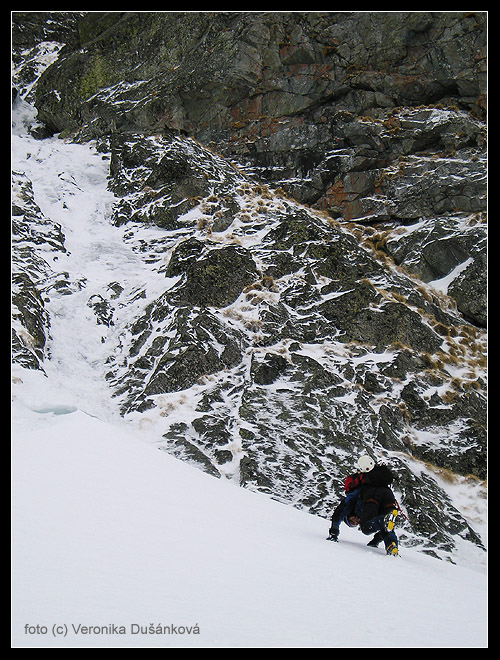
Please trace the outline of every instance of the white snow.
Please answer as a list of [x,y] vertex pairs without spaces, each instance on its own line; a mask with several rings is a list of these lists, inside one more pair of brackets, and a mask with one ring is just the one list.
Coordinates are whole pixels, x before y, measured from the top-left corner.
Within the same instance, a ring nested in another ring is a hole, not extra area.
[[473,258],[469,258],[459,265],[446,276],[438,280],[434,280],[428,284],[438,290],[446,294],[450,285],[458,276],[463,271],[473,262]]
[[[36,141],[23,134],[25,122],[15,115],[12,142],[12,165],[32,179],[37,203],[45,215],[60,223],[67,240],[68,255],[44,254],[54,271],[67,271],[72,281],[84,276],[86,288],[69,296],[51,295],[47,304],[53,325],[46,375],[14,366],[12,374],[12,647],[17,648],[127,647],[132,648],[309,648],[487,647],[487,591],[485,567],[453,565],[402,547],[400,558],[387,557],[382,550],[366,548],[367,538],[354,529],[343,528],[339,544],[326,543],[328,521],[240,488],[228,480],[215,479],[157,449],[156,425],[130,424],[121,419],[103,378],[103,358],[112,348],[119,350],[118,330],[128,319],[119,317],[116,329],[97,326],[87,300],[115,279],[126,286],[123,299],[132,300],[139,280],[148,292],[136,305],[142,305],[165,289],[165,279],[143,261],[124,239],[124,231],[108,224],[112,198],[106,190],[107,163],[92,148],[55,139]],[[133,314],[131,304],[116,309],[117,314]]]
[[[327,521],[202,473],[143,442],[122,424],[112,424],[77,410],[64,412],[54,398],[53,411],[35,412],[17,402],[14,408],[13,477],[13,637],[14,647],[124,647],[139,648],[162,647],[246,648],[325,647],[484,647],[486,643],[486,583],[484,573],[446,563],[403,548],[400,558],[387,557],[382,550],[366,548],[366,538],[357,531],[344,527],[338,545],[326,542]],[[177,627],[163,634],[134,633],[150,624]],[[79,625],[95,627],[96,634],[77,634],[73,629]],[[29,374],[35,392],[43,385]],[[126,634],[106,634],[113,625]],[[31,632],[44,625],[47,634]]]

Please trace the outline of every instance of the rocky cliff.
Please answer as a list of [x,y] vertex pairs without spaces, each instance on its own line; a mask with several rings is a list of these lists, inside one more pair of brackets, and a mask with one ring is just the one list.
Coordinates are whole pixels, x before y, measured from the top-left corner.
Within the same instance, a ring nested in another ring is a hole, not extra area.
[[[165,292],[143,304],[133,323],[120,329],[120,351],[110,346],[106,378],[126,419],[160,419],[163,449],[214,474],[327,518],[358,453],[365,450],[388,463],[397,475],[396,490],[408,519],[400,533],[405,542],[447,558],[462,539],[483,547],[469,515],[455,506],[444,485],[448,479],[477,488],[486,478],[486,15],[466,12],[166,12],[54,13],[13,13],[14,97],[35,104],[38,116],[31,134],[93,144],[110,159],[108,186],[116,198],[110,223],[128,229],[127,239],[154,271],[165,274]],[[38,249],[64,250],[64,235],[37,208],[27,179],[18,171],[14,210],[15,358],[29,368],[43,368],[50,343],[50,312],[40,292],[50,286],[69,294],[78,284],[44,268]],[[118,307],[132,304],[120,282],[110,282],[106,290],[88,293],[97,324],[111,327]]]

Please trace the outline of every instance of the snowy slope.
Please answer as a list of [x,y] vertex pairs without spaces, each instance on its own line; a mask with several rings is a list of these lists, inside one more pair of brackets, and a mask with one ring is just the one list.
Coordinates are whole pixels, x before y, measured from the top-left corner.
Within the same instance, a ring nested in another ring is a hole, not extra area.
[[[39,252],[49,271],[68,274],[68,282],[86,282],[70,296],[52,289],[45,301],[50,314],[50,359],[44,363],[45,374],[13,367],[13,647],[342,647],[469,647],[486,645],[486,584],[484,568],[455,566],[403,548],[401,558],[387,558],[382,551],[366,548],[367,537],[346,528],[338,545],[326,543],[327,521],[210,477],[158,450],[155,428],[126,425],[119,415],[104,378],[106,356],[120,350],[119,329],[134,317],[137,282],[143,283],[151,300],[165,289],[165,278],[151,269],[125,239],[124,229],[108,225],[112,197],[106,189],[107,162],[91,148],[54,139],[37,141],[25,135],[22,113],[31,121],[29,106],[18,106],[12,139],[13,169],[24,172],[34,183],[35,200],[44,215],[64,227],[66,253]],[[114,328],[98,325],[87,301],[115,280],[126,286]],[[175,626],[161,634],[144,632],[151,626]],[[67,631],[67,636],[52,636],[55,624]],[[47,634],[31,634],[37,626],[47,626]],[[91,635],[78,625],[97,627]]]
[[[338,544],[326,543],[326,521],[207,475],[148,445],[121,425],[108,423],[78,410],[71,412],[52,401],[52,411],[34,412],[18,401],[15,405],[14,452],[14,499],[13,641],[15,647],[212,647],[222,648],[265,647],[481,647],[486,645],[486,587],[484,574],[439,561],[410,550],[403,550],[400,558],[387,557],[382,550],[366,548],[366,537],[346,527]],[[94,634],[77,633],[78,625],[94,627]],[[53,636],[53,625],[67,631],[67,636]],[[165,627],[163,633],[148,633],[149,625]],[[36,373],[24,383],[36,391]],[[46,626],[47,634],[34,633],[36,626]]]

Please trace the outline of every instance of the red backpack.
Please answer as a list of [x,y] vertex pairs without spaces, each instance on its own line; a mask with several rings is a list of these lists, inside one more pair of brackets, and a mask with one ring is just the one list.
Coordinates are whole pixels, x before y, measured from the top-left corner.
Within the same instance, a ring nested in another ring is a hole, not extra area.
[[363,473],[358,472],[345,478],[344,487],[345,493],[349,493],[360,486],[364,483],[363,478]]

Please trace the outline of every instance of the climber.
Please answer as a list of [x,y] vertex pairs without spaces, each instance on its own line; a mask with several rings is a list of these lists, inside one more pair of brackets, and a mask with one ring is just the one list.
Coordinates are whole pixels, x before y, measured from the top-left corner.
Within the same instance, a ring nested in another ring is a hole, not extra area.
[[358,460],[356,473],[347,477],[344,483],[346,495],[341,501],[333,513],[329,532],[328,540],[337,541],[341,522],[345,522],[350,527],[359,525],[360,531],[366,535],[376,533],[368,545],[376,548],[383,540],[387,554],[398,555],[398,540],[394,530],[395,523],[398,512],[398,507],[393,493],[389,486],[393,480],[393,476],[390,470],[383,464],[377,464],[369,455],[363,455]]
[[328,540],[337,541],[339,536],[341,523],[343,522],[350,527],[357,527],[361,520],[361,507],[362,503],[360,497],[360,487],[352,490],[343,497],[333,513],[330,526]]
[[[363,473],[366,467],[365,463],[365,456],[361,457],[357,464],[358,469],[357,473],[347,476],[344,482],[345,497],[343,497],[333,513],[329,533],[328,540],[337,541],[340,531],[340,524],[343,522],[351,527],[358,526],[361,519],[362,509],[362,501],[360,497],[360,488],[363,482]],[[370,468],[374,467],[374,463],[370,457],[367,457],[371,461]]]

